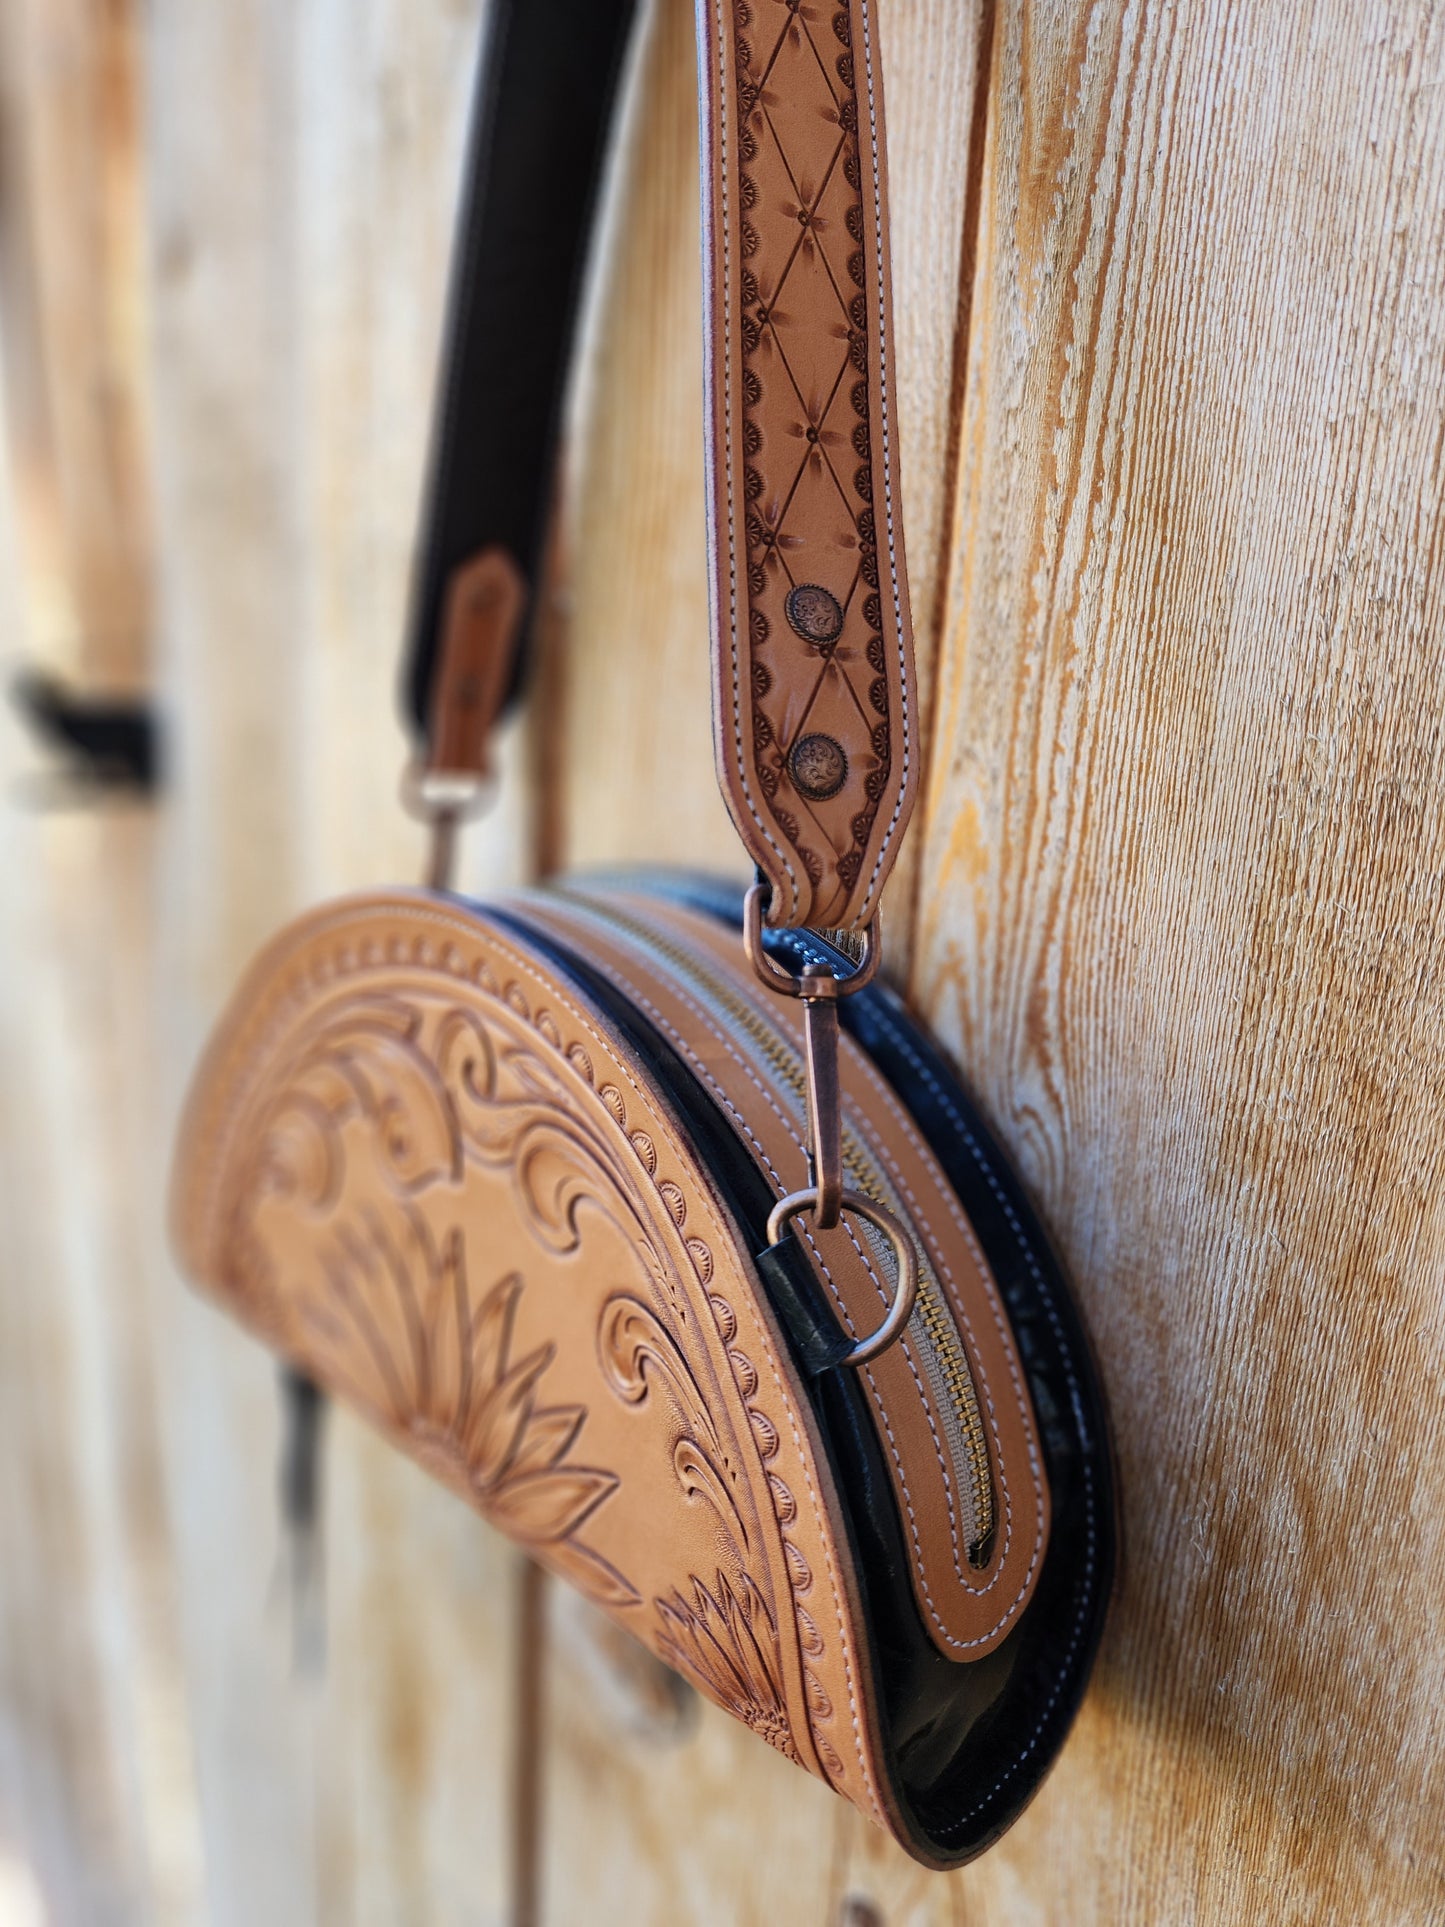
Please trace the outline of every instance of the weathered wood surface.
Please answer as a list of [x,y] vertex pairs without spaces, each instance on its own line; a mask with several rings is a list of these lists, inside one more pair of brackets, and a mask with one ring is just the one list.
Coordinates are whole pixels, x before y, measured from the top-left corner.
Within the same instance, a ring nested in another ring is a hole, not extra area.
[[1061,1771],[1012,1841],[970,1883],[998,1913],[1009,1881],[1037,1918],[1421,1919],[1445,1913],[1444,1622],[1442,1039],[1445,1035],[1445,924],[1441,924],[1445,467],[1445,23],[1422,8],[1332,2],[1307,8],[1000,9],[958,493],[920,871],[912,988],[979,1085],[1071,1263],[1113,1403],[1124,1505],[1125,1579],[1091,1706]]
[[[905,501],[933,753],[908,869],[890,890],[893,952],[1018,1156],[1076,1279],[1114,1406],[1124,1500],[1125,1572],[1097,1683],[1058,1771],[1005,1844],[953,1879],[920,1874],[846,1809],[710,1710],[670,1739],[608,1672],[582,1610],[553,1592],[544,1751],[545,1919],[842,1921],[851,1895],[893,1923],[1445,1918],[1442,1033],[1442,426],[1445,422],[1445,33],[1428,9],[1358,0],[1248,9],[901,0],[882,9],[890,113]],[[292,1677],[272,1501],[276,1406],[270,1366],[167,1273],[159,1233],[162,1143],[188,1062],[247,950],[314,894],[416,870],[419,839],[395,809],[394,665],[477,6],[367,0],[219,11],[162,0],[144,15],[148,307],[151,483],[126,526],[157,531],[127,593],[160,589],[159,676],[175,739],[175,781],[160,812],[6,822],[4,1281],[0,1325],[0,1910],[38,1880],[56,1920],[476,1921],[504,1919],[514,1561],[498,1540],[343,1418],[331,1434],[325,1677]],[[688,0],[650,0],[578,394],[544,687],[557,729],[511,743],[502,810],[468,852],[477,889],[549,859],[738,862],[707,768],[693,88]],[[6,15],[6,148],[18,140],[11,51],[62,17],[27,3]],[[52,227],[29,312],[76,298]],[[36,642],[36,601],[8,573],[4,636]],[[26,152],[58,152],[40,95],[25,95]],[[114,15],[67,2],[65,32],[116,33]],[[45,192],[84,199],[98,174],[73,169]],[[14,271],[1,317],[15,392]]]
[[131,692],[144,686],[152,612],[142,260],[143,237],[137,7],[86,0],[8,0],[0,15],[0,271],[9,458],[20,484],[14,498],[25,525],[23,596],[29,634],[42,645],[51,671],[79,674],[109,692]]
[[[405,745],[393,701],[406,572],[419,485],[478,10],[344,4],[258,10],[159,5],[149,16],[158,491],[168,603],[162,646],[176,752],[163,846],[166,1108],[241,959],[305,901],[381,874],[416,876],[422,839],[395,801]],[[275,1511],[276,1398],[273,1368],[206,1306],[174,1304],[162,1340],[175,1425],[171,1485],[190,1699],[206,1847],[208,1917],[221,1922],[503,1919],[512,1553],[339,1414],[328,1443],[328,1652],[322,1681],[293,1678]]]

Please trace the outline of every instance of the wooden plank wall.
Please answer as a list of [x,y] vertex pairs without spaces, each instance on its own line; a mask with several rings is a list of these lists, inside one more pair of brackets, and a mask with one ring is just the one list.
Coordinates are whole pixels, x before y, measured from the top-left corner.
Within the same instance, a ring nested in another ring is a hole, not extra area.
[[[586,1609],[553,1593],[542,1734],[544,1919],[559,1922],[1130,1922],[1445,1918],[1445,1322],[1440,1039],[1445,996],[1441,497],[1445,487],[1445,30],[1431,9],[1384,0],[1283,5],[880,0],[890,112],[905,501],[932,754],[908,869],[890,891],[891,951],[1012,1146],[1075,1277],[1113,1401],[1124,1503],[1125,1573],[1094,1691],[1058,1771],[1007,1842],[959,1877],[928,1876],[726,1719],[623,1677]],[[506,1920],[518,1563],[486,1529],[338,1414],[329,1435],[325,1668],[294,1669],[273,1492],[278,1410],[270,1365],[171,1276],[160,1237],[165,1143],[188,1064],[246,953],[318,893],[417,873],[420,839],[397,811],[394,667],[479,0],[325,0],[206,9],[173,0],[13,0],[0,17],[0,316],[9,461],[0,484],[0,650],[158,692],[173,754],[163,802],[35,812],[36,752],[5,726],[0,1272],[0,1921],[451,1923]],[[498,812],[468,848],[468,885],[484,890],[543,861],[738,861],[708,773],[690,0],[648,0],[575,404],[541,708],[512,732]]]

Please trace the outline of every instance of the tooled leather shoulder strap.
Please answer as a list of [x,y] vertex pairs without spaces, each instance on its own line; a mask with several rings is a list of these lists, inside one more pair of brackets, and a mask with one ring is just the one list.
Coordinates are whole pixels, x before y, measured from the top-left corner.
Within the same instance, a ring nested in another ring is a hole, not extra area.
[[[710,521],[717,751],[720,783],[745,844],[769,884],[771,924],[866,928],[872,921],[910,811],[919,765],[894,413],[881,85],[869,0],[817,7],[794,0],[697,0],[702,103]],[[409,653],[408,702],[435,773],[484,772],[490,727],[517,677],[516,660],[550,506],[560,410],[598,181],[635,0],[492,0],[461,213]]]
[[873,917],[911,808],[919,762],[894,410],[883,126],[878,49],[868,0],[806,6],[799,0],[698,0],[704,175],[704,259],[709,341],[707,398],[717,758],[724,794],[745,844],[771,887],[770,923],[865,927]]

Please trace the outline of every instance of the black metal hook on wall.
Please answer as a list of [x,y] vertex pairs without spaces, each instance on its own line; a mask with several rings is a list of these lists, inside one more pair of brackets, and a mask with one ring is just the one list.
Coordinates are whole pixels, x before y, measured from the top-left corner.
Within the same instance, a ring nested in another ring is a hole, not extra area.
[[38,741],[62,754],[66,774],[80,785],[153,794],[159,786],[162,773],[160,730],[152,709],[144,699],[99,698],[82,695],[44,671],[26,667],[12,677],[9,694],[16,710]]

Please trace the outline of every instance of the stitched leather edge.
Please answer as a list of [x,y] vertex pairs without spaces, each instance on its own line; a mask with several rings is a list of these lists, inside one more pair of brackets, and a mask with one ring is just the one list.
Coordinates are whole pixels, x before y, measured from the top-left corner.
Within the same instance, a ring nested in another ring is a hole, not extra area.
[[[856,0],[833,16],[852,93],[853,143],[860,168],[865,154],[851,48],[862,45],[869,182],[858,184],[857,207],[870,200],[869,246],[859,246],[865,284],[868,407],[877,432],[870,436],[870,503],[882,502],[888,556],[894,688],[880,675],[868,690],[877,707],[882,692],[887,761],[875,794],[847,786],[855,846],[840,853],[831,843],[820,862],[814,835],[802,847],[795,818],[770,805],[758,755],[775,744],[775,731],[756,700],[744,702],[744,656],[749,683],[773,673],[753,657],[751,585],[740,586],[740,538],[747,540],[738,496],[736,444],[744,424],[734,372],[745,327],[737,290],[746,176],[733,183],[741,143],[736,120],[738,52],[722,0],[698,0],[699,70],[704,139],[703,202],[706,306],[713,319],[713,340],[704,361],[710,458],[707,466],[715,679],[715,744],[723,793],[745,844],[773,885],[770,923],[863,926],[872,916],[914,801],[918,766],[912,718],[912,651],[898,499],[898,454],[891,407],[891,331],[881,87],[866,0]],[[739,24],[751,19],[753,0],[730,0]]]
[[[920,1609],[935,1628],[935,1644],[960,1654],[996,1647],[1029,1601],[1047,1547],[1049,1518],[1045,1477],[1039,1455],[1031,1408],[992,1273],[945,1179],[941,1187],[952,1221],[977,1260],[991,1319],[1005,1357],[1028,1464],[1024,1488],[1032,1498],[1032,1544],[1023,1574],[993,1624],[974,1637],[962,1637],[947,1628],[934,1597],[914,1518],[914,1501],[902,1455],[882,1401],[875,1400],[906,1513],[913,1576]],[[961,1563],[951,1478],[907,1337],[901,1343],[933,1439],[948,1508],[955,1578],[974,1600],[985,1596],[1004,1579],[1015,1522],[1008,1456],[1001,1440],[990,1382],[981,1372],[978,1381],[987,1413],[993,1462],[1003,1501],[1003,1544],[992,1577],[982,1582]],[[754,1148],[781,1194],[787,1189],[749,1125],[688,1037],[679,1032],[632,976],[609,961],[608,974],[676,1050]],[[768,1089],[714,1020],[680,982],[669,981],[669,993],[747,1078],[801,1153],[802,1141]],[[975,1355],[978,1351],[973,1319],[910,1185],[885,1145],[878,1150],[927,1239],[951,1304]],[[929,1164],[933,1155],[864,1051],[857,1051],[859,1068],[911,1147]],[[528,900],[526,911],[545,920],[555,912],[565,930],[574,919],[599,917],[584,893],[551,904]],[[806,1225],[803,1232],[846,1330],[857,1335],[827,1263]],[[850,1226],[844,1226],[849,1240],[884,1301],[888,1294]],[[629,940],[601,914],[599,933],[610,946],[626,950]],[[684,931],[670,930],[669,940],[692,947]],[[585,950],[585,937],[573,933],[567,940]],[[877,1392],[873,1372],[865,1367],[865,1375]]]

